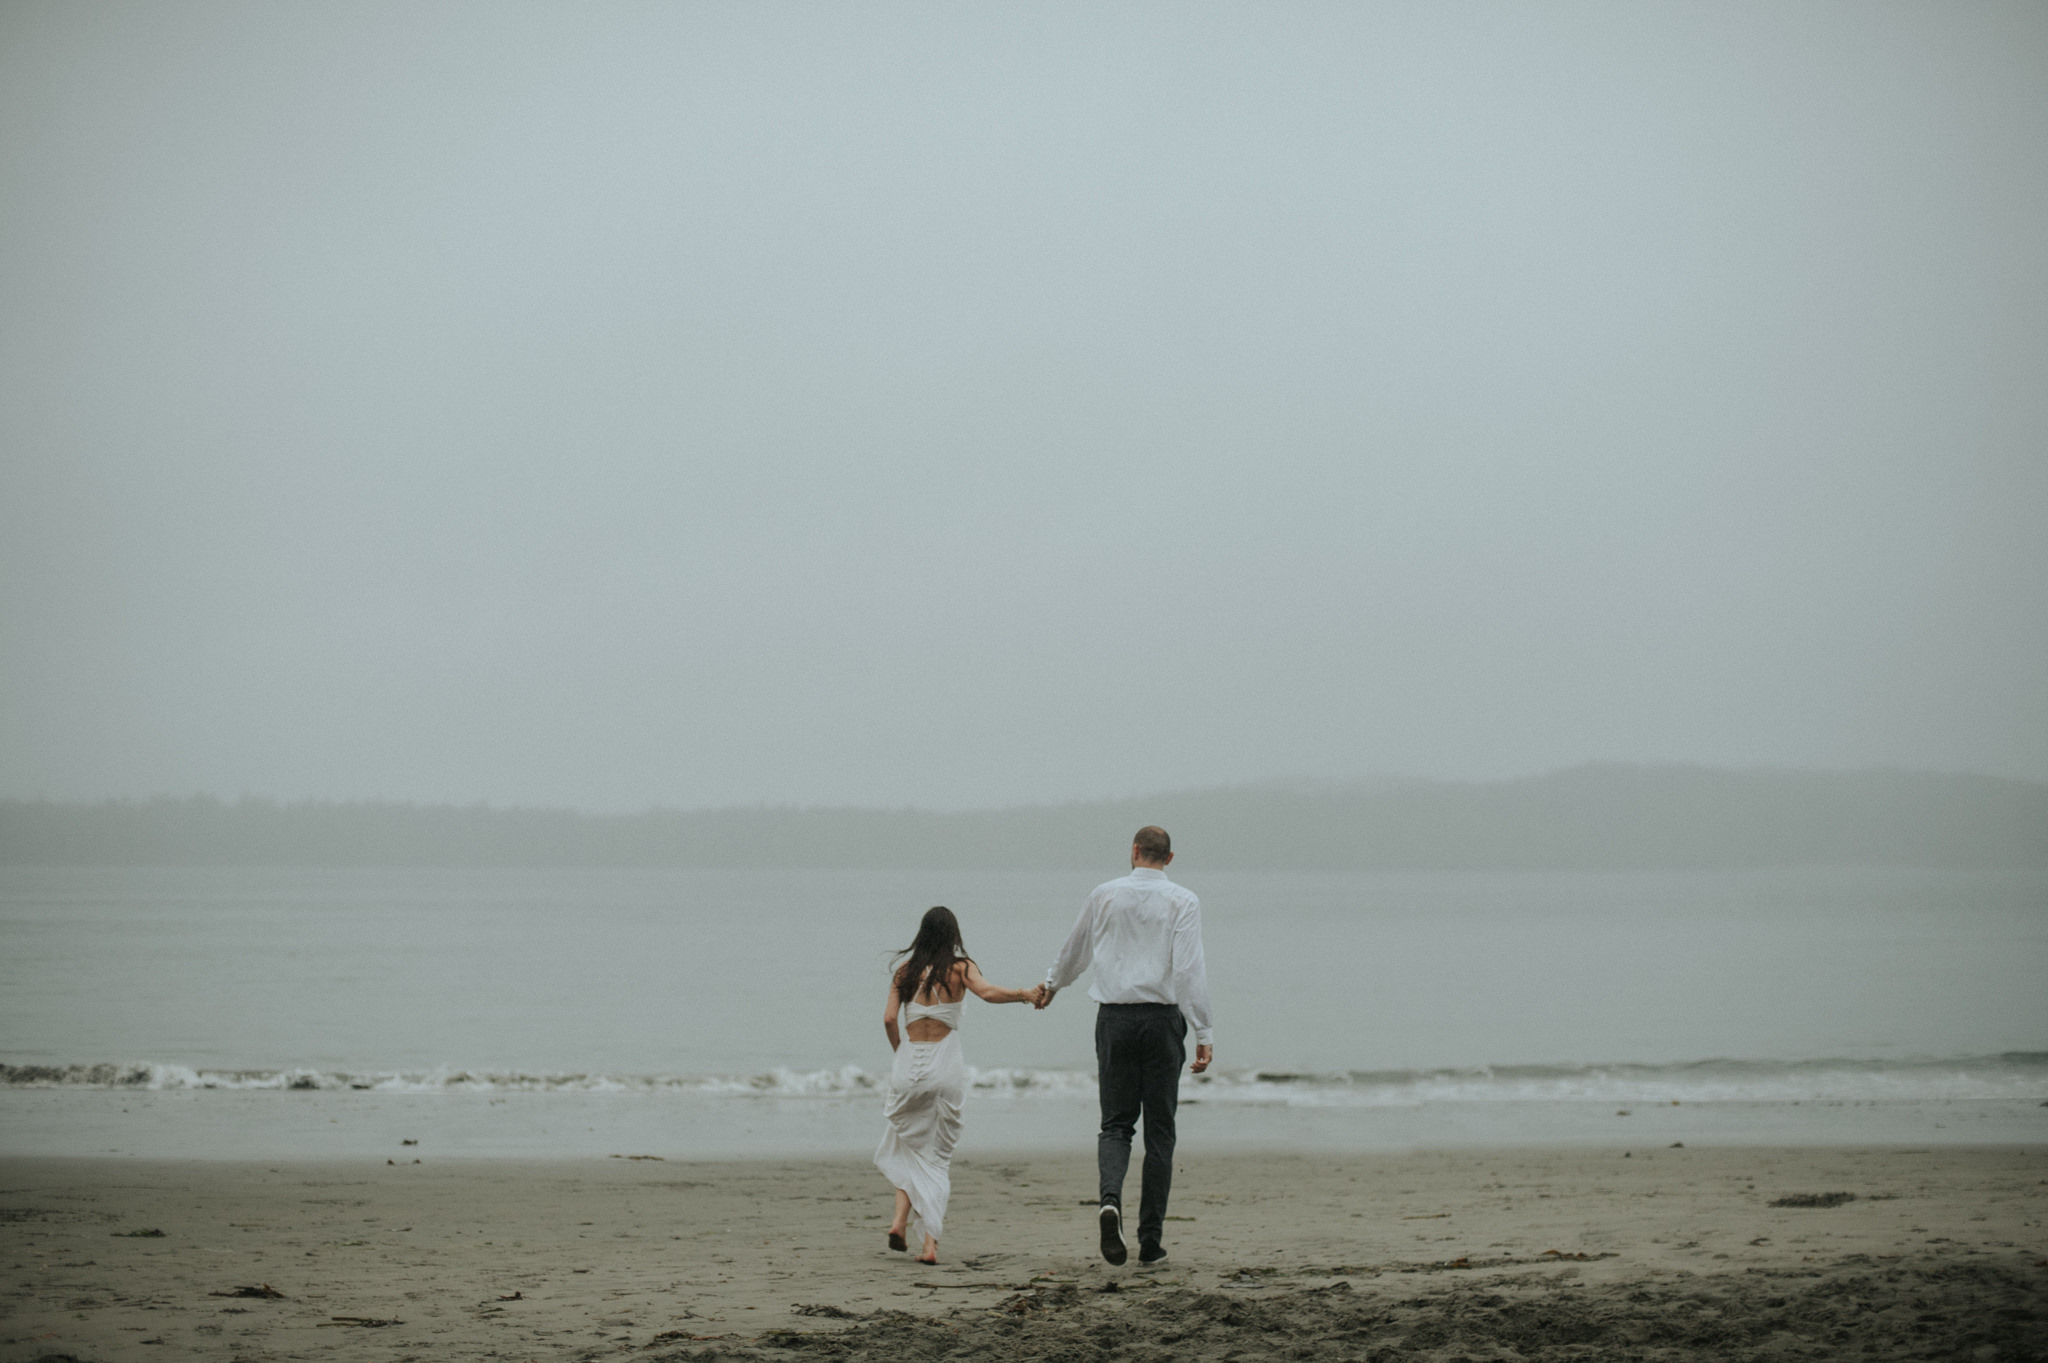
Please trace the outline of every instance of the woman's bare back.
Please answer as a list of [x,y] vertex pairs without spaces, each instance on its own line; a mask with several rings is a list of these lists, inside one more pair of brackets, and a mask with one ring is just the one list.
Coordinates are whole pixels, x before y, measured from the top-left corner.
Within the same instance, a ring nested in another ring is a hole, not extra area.
[[[963,999],[967,991],[966,976],[969,964],[962,962],[951,969],[939,989],[927,989],[914,996],[913,1002],[927,1006],[956,1003]],[[921,1044],[942,1041],[951,1029],[947,1024],[934,1018],[919,1018],[907,1022],[904,1035],[910,1040]]]

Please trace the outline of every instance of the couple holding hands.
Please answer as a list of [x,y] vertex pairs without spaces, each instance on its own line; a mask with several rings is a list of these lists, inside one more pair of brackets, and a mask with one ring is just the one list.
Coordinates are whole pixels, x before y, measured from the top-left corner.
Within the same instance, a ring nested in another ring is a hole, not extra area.
[[935,1263],[950,1187],[949,1163],[959,1133],[966,1071],[958,1030],[967,992],[993,1004],[1031,1002],[1040,1010],[1092,965],[1096,975],[1089,994],[1099,1003],[1095,1034],[1101,1114],[1098,1142],[1100,1251],[1111,1265],[1126,1261],[1121,1196],[1134,1134],[1142,1118],[1146,1142],[1138,1230],[1141,1263],[1165,1259],[1161,1236],[1171,1184],[1178,1082],[1189,1022],[1195,1027],[1196,1055],[1189,1071],[1200,1074],[1212,1060],[1210,1014],[1197,897],[1165,876],[1173,854],[1166,830],[1150,825],[1135,834],[1129,874],[1096,887],[1043,982],[1025,990],[989,984],[965,949],[957,917],[943,906],[928,910],[893,976],[884,1014],[884,1029],[895,1052],[885,1108],[885,1131],[874,1161],[896,1189],[889,1248],[907,1250],[910,1218],[916,1215],[923,1238],[919,1262]]

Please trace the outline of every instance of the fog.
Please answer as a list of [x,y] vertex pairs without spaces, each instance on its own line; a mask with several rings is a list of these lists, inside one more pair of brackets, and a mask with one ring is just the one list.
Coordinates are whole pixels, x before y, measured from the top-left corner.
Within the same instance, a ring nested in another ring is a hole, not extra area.
[[1387,5],[16,4],[0,9],[0,796],[76,799],[164,793],[551,804],[603,811],[774,802],[973,808],[1303,777],[1507,778],[1591,761],[1960,770],[2048,780],[2048,10],[2036,4]]

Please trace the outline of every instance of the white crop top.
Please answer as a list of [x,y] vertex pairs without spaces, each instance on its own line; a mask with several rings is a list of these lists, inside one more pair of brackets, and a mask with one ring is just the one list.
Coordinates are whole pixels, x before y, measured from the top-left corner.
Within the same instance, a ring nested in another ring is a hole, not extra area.
[[914,1001],[905,1005],[902,1011],[905,1024],[927,1018],[939,1021],[951,1029],[959,1028],[964,1009],[964,996],[960,999],[949,1003],[921,1004]]

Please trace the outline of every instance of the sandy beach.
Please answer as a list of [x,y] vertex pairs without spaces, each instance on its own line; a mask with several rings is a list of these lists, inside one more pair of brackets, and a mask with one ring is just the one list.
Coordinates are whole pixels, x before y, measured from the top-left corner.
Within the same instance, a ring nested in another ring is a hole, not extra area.
[[1109,1268],[1093,1254],[1089,1158],[1038,1154],[961,1160],[941,1266],[931,1269],[885,1249],[886,1187],[863,1160],[692,1163],[646,1158],[537,1162],[439,1160],[408,1147],[390,1163],[12,1159],[0,1163],[0,1359],[522,1359],[778,1357],[1315,1358],[2048,1358],[2048,1148],[1672,1148],[1187,1156],[1178,1177],[1165,1266]]

